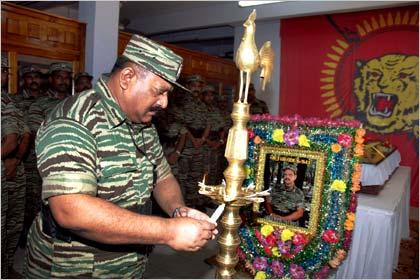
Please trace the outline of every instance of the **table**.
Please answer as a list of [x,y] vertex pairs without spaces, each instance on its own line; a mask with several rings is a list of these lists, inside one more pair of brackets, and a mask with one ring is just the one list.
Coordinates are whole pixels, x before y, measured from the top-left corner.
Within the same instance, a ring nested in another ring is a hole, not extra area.
[[337,271],[336,278],[386,278],[391,279],[393,270],[397,267],[400,247],[400,239],[409,239],[409,206],[410,184],[410,167],[401,167],[397,168],[392,176],[378,195],[358,194],[358,206],[356,212],[356,218],[352,244],[346,259]]

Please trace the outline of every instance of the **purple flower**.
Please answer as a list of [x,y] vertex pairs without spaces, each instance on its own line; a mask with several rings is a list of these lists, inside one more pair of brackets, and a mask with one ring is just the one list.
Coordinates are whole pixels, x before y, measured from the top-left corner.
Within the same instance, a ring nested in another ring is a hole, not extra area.
[[328,277],[330,269],[329,266],[323,266],[318,272],[314,273],[313,278],[316,279],[326,279]]
[[283,277],[284,273],[284,266],[281,262],[277,260],[273,260],[272,263],[271,267],[273,272],[274,276],[279,278]]
[[293,253],[296,254],[298,253],[303,249],[304,245],[298,245],[293,248]]
[[292,128],[284,134],[284,142],[289,146],[297,145],[298,141],[299,132],[297,128]]
[[289,240],[285,242],[281,240],[277,243],[277,244],[279,248],[281,254],[286,254],[290,252],[291,246],[291,241]]
[[268,266],[267,259],[264,257],[256,257],[253,262],[253,266],[256,270],[260,271],[264,271],[267,267]]
[[290,267],[290,274],[292,279],[303,279],[305,275],[304,269],[302,267],[295,264],[291,264]]

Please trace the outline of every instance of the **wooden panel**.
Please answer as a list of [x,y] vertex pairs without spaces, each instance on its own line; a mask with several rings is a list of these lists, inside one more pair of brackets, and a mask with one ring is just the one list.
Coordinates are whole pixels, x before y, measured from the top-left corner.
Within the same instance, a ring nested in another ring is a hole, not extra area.
[[55,59],[61,59],[61,57],[70,58],[71,61],[76,61],[85,62],[80,60],[83,56],[84,61],[85,24],[77,21],[22,7],[9,3],[2,3],[2,46],[3,50],[12,51],[18,50],[19,54],[33,55],[33,50],[37,50],[36,55],[42,54],[40,56]]
[[[84,70],[85,61],[85,36],[86,24],[74,20],[19,6],[9,3],[1,2],[1,12],[2,28],[1,41],[2,51],[7,52],[16,58],[20,54],[72,62],[74,70],[78,72]],[[11,83],[10,88],[11,92],[15,92],[17,88],[17,61],[15,61],[15,67],[14,74],[10,77]]]

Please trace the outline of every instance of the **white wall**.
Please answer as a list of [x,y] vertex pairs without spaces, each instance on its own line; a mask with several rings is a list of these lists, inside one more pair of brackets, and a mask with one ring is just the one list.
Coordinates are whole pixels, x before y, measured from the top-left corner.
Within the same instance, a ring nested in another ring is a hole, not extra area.
[[[274,20],[270,21],[261,21],[263,22],[256,21],[256,25],[255,42],[259,50],[265,41],[271,41],[275,55],[275,59],[271,82],[266,85],[266,89],[262,93],[259,76],[260,72],[260,69],[253,73],[252,78],[252,82],[255,86],[257,95],[257,98],[264,100],[269,108],[270,114],[275,115],[279,114],[279,105],[280,73],[280,39],[279,35],[280,29],[280,20]],[[244,31],[244,27],[241,25],[235,27],[235,38],[234,47],[235,53],[238,48]]]

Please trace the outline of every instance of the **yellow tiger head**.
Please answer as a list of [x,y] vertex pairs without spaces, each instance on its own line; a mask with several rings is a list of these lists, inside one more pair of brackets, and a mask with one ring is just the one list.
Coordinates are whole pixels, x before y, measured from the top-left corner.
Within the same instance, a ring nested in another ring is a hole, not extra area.
[[419,75],[418,60],[418,56],[411,56],[394,54],[372,59],[364,63],[359,61],[356,64],[358,70],[358,76],[354,81],[354,90],[357,100],[357,113],[365,122],[367,128],[373,131],[381,133],[391,133],[397,131],[415,130],[418,120],[419,99],[418,96],[418,79]]

